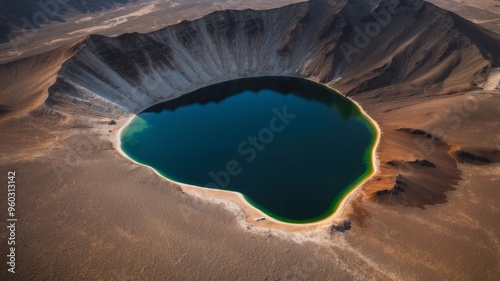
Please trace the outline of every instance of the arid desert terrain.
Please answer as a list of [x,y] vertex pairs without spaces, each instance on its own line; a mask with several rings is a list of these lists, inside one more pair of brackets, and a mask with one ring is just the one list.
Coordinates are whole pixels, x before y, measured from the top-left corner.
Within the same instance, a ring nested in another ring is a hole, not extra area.
[[[16,5],[0,12],[3,34],[0,52],[0,170],[2,177],[0,249],[3,257],[0,280],[500,280],[500,50],[499,1],[462,1],[347,0],[277,1],[135,1],[108,2],[106,7],[66,5],[38,28],[33,22],[35,10],[15,15]],[[256,221],[262,214],[236,195],[177,184],[157,175],[154,171],[131,161],[121,154],[117,143],[120,128],[133,116],[154,103],[169,100],[207,85],[238,78],[258,76],[288,76],[305,78],[326,85],[355,101],[378,125],[381,135],[375,154],[376,173],[349,195],[337,213],[320,223],[297,225],[280,223],[271,219]],[[15,171],[15,274],[8,271],[9,240],[7,187],[9,171]],[[21,17],[35,25],[30,31],[21,30],[26,21],[15,19]]]

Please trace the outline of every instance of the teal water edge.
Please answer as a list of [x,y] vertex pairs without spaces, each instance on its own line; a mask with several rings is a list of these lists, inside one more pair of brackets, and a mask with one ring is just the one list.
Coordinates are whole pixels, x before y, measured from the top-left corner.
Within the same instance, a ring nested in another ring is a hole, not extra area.
[[280,221],[294,223],[309,223],[324,219],[335,211],[344,197],[373,172],[372,153],[378,133],[374,125],[353,102],[324,86],[304,79],[285,77],[261,77],[235,80],[209,86],[184,95],[176,99],[152,106],[137,115],[121,133],[121,149],[132,159],[153,168],[165,177],[175,181],[192,185],[238,192],[242,194],[248,202],[271,217]]

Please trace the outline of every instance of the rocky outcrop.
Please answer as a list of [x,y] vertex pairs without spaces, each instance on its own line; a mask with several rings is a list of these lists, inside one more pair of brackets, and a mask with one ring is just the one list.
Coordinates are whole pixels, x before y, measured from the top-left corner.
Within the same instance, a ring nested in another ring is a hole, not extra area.
[[345,220],[341,222],[343,223],[337,224],[332,224],[330,227],[330,234],[337,232],[343,233],[351,229],[352,227],[352,222],[349,220]]
[[500,162],[500,151],[495,149],[479,148],[467,148],[463,149],[458,149],[451,152],[451,156],[455,159],[460,163],[478,165],[483,165]]
[[[467,89],[471,80],[482,79],[482,74],[495,65],[500,48],[490,42],[498,42],[488,32],[470,39],[462,21],[458,30],[456,16],[422,1],[379,0],[375,1],[322,1],[318,0],[265,11],[244,10],[240,11],[231,10],[215,12],[195,21],[187,21],[147,34],[126,34],[113,38],[93,35],[81,43],[82,49],[64,64],[57,81],[50,90],[50,97],[46,104],[49,109],[72,115],[80,112],[88,122],[101,117],[104,112],[114,118],[139,111],[156,102],[168,100],[206,85],[236,78],[273,75],[300,76],[331,85],[346,95],[355,95],[375,89],[397,87],[390,99],[419,94],[423,96],[436,93],[419,87],[452,82]],[[388,97],[378,95],[373,97],[373,102],[382,101]],[[469,76],[462,82],[450,81],[457,77]]]
[[410,134],[418,136],[424,136],[424,137],[432,140],[438,144],[440,144],[444,142],[438,137],[427,132],[423,130],[418,129],[406,128],[401,128],[397,130],[403,132]]

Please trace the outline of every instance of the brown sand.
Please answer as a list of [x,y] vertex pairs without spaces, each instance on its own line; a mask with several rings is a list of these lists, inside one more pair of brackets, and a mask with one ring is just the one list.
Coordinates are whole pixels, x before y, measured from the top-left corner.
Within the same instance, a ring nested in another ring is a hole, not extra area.
[[[72,116],[42,108],[22,117],[17,116],[33,107],[14,102],[0,124],[1,138],[0,170],[3,175],[14,169],[17,174],[18,225],[17,274],[9,275],[3,262],[0,275],[2,280],[344,280],[500,280],[500,209],[498,205],[500,174],[497,151],[500,147],[498,136],[500,95],[494,90],[458,91],[453,76],[427,95],[411,95],[411,86],[400,86],[406,97],[384,95],[388,88],[352,96],[380,126],[382,135],[378,151],[379,171],[356,194],[336,217],[322,224],[303,226],[284,226],[268,221],[255,222],[256,213],[236,196],[214,191],[181,187],[126,159],[112,146],[118,129],[130,116],[130,112],[117,119],[118,125],[105,125],[112,117],[104,115],[92,126]],[[346,217],[354,223],[352,229],[344,233],[330,230],[330,225],[340,223]],[[387,193],[377,196],[375,192],[392,188],[399,173],[405,180],[397,194]],[[81,108],[53,98],[59,107],[79,115]],[[471,157],[456,151],[465,151],[477,159],[488,158],[492,163],[476,165],[467,162]],[[345,93],[351,93],[356,77],[354,82],[334,85]],[[0,248],[5,252],[7,234],[1,231]],[[424,159],[435,165],[423,164],[411,161]],[[29,82],[19,82],[19,87],[28,88]],[[1,212],[1,221],[6,221],[6,212]],[[6,210],[6,201],[2,200],[0,208]]]
[[[340,280],[374,278],[378,280],[477,280],[494,280],[499,278],[499,225],[498,190],[499,174],[498,165],[482,166],[458,165],[462,177],[454,191],[445,193],[447,203],[421,208],[409,208],[397,204],[393,206],[371,203],[361,196],[354,200],[346,212],[353,223],[353,228],[344,234],[336,232],[332,234],[324,226],[304,229],[297,227],[286,231],[266,230],[265,224],[248,221],[239,206],[226,203],[210,203],[195,196],[188,195],[148,169],[138,166],[124,158],[107,142],[101,140],[87,130],[59,126],[50,133],[66,136],[57,141],[57,146],[41,157],[34,155],[23,157],[3,151],[1,169],[4,174],[9,170],[17,170],[19,207],[18,254],[19,269],[15,279],[5,274],[5,280],[25,280],[31,277],[40,280],[60,278],[78,280],[98,279],[107,280],[178,279],[205,280],[209,279],[252,280],[270,279],[321,280]],[[53,127],[50,121],[27,118],[21,121],[5,123],[1,130],[34,141],[41,140],[34,128]],[[385,133],[379,154],[380,160],[392,158],[384,149]],[[63,165],[65,169],[60,182],[52,165]],[[463,127],[464,132],[482,124],[473,123]],[[379,119],[384,132],[392,125]],[[405,126],[412,127],[412,119],[405,119]],[[453,140],[468,142],[474,140],[462,137]],[[498,96],[488,102],[500,103]],[[428,109],[429,114],[442,112]],[[372,116],[379,116],[365,107]],[[410,109],[406,113],[418,113]],[[6,244],[3,235],[2,248]],[[411,140],[405,144],[413,145]]]
[[430,0],[430,2],[444,9],[449,10],[458,14],[463,17],[468,19],[474,22],[499,34],[500,34],[500,2],[493,0],[467,0],[463,1],[455,0]]

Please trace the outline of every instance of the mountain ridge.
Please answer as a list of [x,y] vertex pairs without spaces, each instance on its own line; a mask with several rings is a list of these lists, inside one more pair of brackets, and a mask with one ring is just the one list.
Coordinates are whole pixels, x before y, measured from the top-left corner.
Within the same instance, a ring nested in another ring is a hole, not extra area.
[[[155,73],[158,84],[167,83],[168,72],[179,75],[175,69],[180,70],[184,80],[189,81],[188,71],[205,77],[198,82],[208,82],[210,76],[232,77],[236,78],[251,75],[288,75],[304,77],[332,86],[349,96],[395,85],[403,86],[412,94],[423,89],[431,89],[434,94],[447,83],[456,89],[450,92],[473,90],[486,79],[489,71],[500,65],[500,41],[496,35],[454,14],[422,1],[402,1],[382,0],[354,4],[348,1],[338,1],[332,4],[328,1],[314,1],[288,5],[284,7],[262,11],[250,10],[230,10],[213,12],[198,20],[186,21],[146,34],[128,33],[115,37],[92,35],[76,41],[81,50],[69,56],[58,73],[58,78],[49,90],[58,99],[64,98],[58,88],[79,94],[64,81],[69,75],[74,78],[73,84],[82,77],[93,77],[98,80],[113,83],[100,69],[108,68],[119,81],[111,87],[118,88],[120,83],[134,87],[137,92],[143,91],[148,82],[142,83],[139,79],[149,73]],[[23,62],[36,59],[26,59],[0,65],[0,71],[9,77],[12,68],[22,68]],[[0,100],[4,112],[15,111],[18,103]],[[5,80],[2,88],[11,96],[15,95]],[[135,110],[146,107],[141,103],[134,108],[129,104],[127,110]],[[188,59],[191,65],[188,69],[182,61],[183,56]],[[155,91],[155,100],[160,100],[162,94]],[[190,90],[180,87],[177,95]],[[321,11],[322,16],[310,17],[317,11]],[[78,71],[82,76],[74,75],[70,71]],[[43,53],[35,58],[43,59]],[[92,63],[89,57],[98,60]],[[68,50],[67,46],[57,50]],[[170,89],[176,89],[171,82]]]

